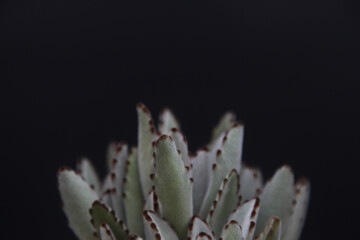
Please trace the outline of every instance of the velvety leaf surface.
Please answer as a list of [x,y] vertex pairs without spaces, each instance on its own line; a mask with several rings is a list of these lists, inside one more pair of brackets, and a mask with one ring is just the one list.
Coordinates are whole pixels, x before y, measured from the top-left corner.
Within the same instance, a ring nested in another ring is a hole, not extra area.
[[98,235],[100,235],[100,227],[103,223],[104,224],[108,225],[111,231],[114,235],[117,240],[123,240],[127,239],[128,235],[128,232],[123,222],[122,221],[117,219],[115,215],[114,211],[112,211],[103,203],[99,201],[95,201],[92,205],[92,206],[91,210],[90,208],[91,222]]
[[201,233],[205,233],[213,239],[216,239],[215,236],[207,222],[195,216],[196,217],[193,217],[191,222],[189,225],[189,229],[188,236],[190,239],[191,240],[196,240],[196,237]]
[[255,240],[280,240],[281,238],[281,223],[280,219],[274,216],[272,216],[267,222],[264,229],[261,233]]
[[221,236],[219,240],[244,240],[243,233],[240,225],[235,221],[231,221],[230,223],[226,224]]
[[169,223],[175,230],[180,239],[185,239],[187,232],[187,226],[192,216],[193,211],[192,200],[192,184],[189,178],[188,170],[186,169],[179,153],[178,152],[173,139],[167,135],[163,135],[156,141],[156,155],[155,159],[156,169],[156,173],[154,177],[155,189],[161,203],[162,211],[162,215],[166,218]]
[[193,189],[193,197],[194,215],[195,215],[199,214],[202,203],[209,185],[211,173],[212,172],[209,157],[209,152],[206,150],[200,150],[195,157],[191,159],[191,163],[193,166],[192,172],[191,173],[194,180]]
[[234,113],[232,112],[228,112],[223,115],[218,124],[213,130],[211,140],[209,146],[211,148],[212,148],[214,144],[220,136],[220,135],[226,131],[228,131],[235,123],[236,117]]
[[223,181],[222,185],[221,185],[215,200],[214,201],[211,209],[208,216],[208,220],[209,224],[215,233],[216,236],[219,237],[221,233],[223,227],[227,221],[232,211],[235,209],[239,202],[239,198],[238,194],[239,188],[239,176],[234,168]]
[[303,227],[306,215],[310,194],[310,185],[309,181],[305,179],[301,179],[296,183],[295,188],[295,198],[293,204],[292,214],[289,220],[288,226],[284,230],[284,234],[282,234],[282,240],[296,240],[300,238],[301,231]]
[[171,111],[172,110],[165,108],[161,113],[159,117],[159,129],[160,133],[165,134],[169,134],[172,128],[180,129],[180,125],[178,121],[174,115]]
[[100,227],[100,239],[103,240],[116,240],[115,236],[113,234],[108,226],[109,225],[103,224]]
[[223,139],[222,148],[217,151],[217,159],[216,164],[213,165],[213,175],[210,187],[209,187],[203,204],[200,212],[200,216],[202,217],[206,216],[210,209],[212,203],[215,198],[219,188],[223,180],[230,171],[232,169],[240,170],[241,162],[242,147],[244,128],[242,124],[238,123],[231,128],[228,133]]
[[241,170],[240,177],[240,187],[241,185],[240,192],[240,196],[242,197],[242,201],[246,201],[254,198],[259,196],[263,187],[263,178],[260,170],[256,168],[246,167],[248,166],[243,166]]
[[153,154],[154,150],[152,144],[153,141],[155,140],[156,132],[152,118],[150,112],[143,104],[139,103],[137,106],[138,119],[139,123],[138,128],[138,162],[140,178],[142,189],[143,196],[147,196],[150,191],[152,187],[152,183],[149,178],[150,174],[154,173]]
[[291,169],[287,166],[283,166],[277,171],[270,181],[266,184],[260,197],[261,203],[261,208],[259,213],[257,225],[255,234],[258,234],[264,227],[268,219],[273,215],[278,217],[281,221],[283,225],[283,229],[286,229],[291,214],[292,208],[292,204],[294,197],[294,177]]
[[187,140],[179,130],[175,128],[172,128],[170,134],[170,135],[173,139],[178,150],[180,151],[181,157],[183,161],[185,166],[189,166],[190,164],[189,156],[188,153],[188,149]]
[[241,226],[244,239],[248,240],[252,240],[255,231],[255,227],[259,211],[260,204],[260,200],[257,198],[246,202],[241,205],[233,212],[229,218],[229,222],[234,221],[238,223]]
[[144,217],[149,228],[152,232],[152,238],[149,239],[152,239],[157,240],[161,239],[166,240],[177,240],[178,238],[175,232],[165,220],[161,218],[155,213],[151,211],[144,211]]
[[77,170],[78,170],[80,174],[90,186],[92,188],[93,188],[98,195],[101,193],[101,187],[99,178],[97,173],[93,165],[88,159],[83,157],[83,158],[80,159],[77,165]]
[[136,234],[144,237],[143,229],[143,225],[142,214],[144,203],[139,176],[138,170],[137,153],[137,149],[132,147],[129,159],[126,165],[124,184],[124,193],[123,200],[124,202],[127,225],[129,229],[132,234]]
[[96,192],[90,188],[89,184],[85,182],[83,178],[72,170],[67,168],[61,168],[58,172],[58,179],[59,189],[63,204],[63,209],[68,219],[70,228],[72,229],[79,239],[86,240],[95,239],[93,235],[93,230],[90,224],[90,219],[89,210],[91,207],[92,202],[98,199]]

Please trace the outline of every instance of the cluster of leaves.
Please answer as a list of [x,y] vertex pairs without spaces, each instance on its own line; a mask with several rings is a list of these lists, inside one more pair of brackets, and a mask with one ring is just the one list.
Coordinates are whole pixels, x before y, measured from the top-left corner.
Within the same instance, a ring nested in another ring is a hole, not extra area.
[[241,161],[244,125],[236,121],[233,113],[226,113],[214,130],[210,143],[195,154],[188,153],[187,140],[181,132],[178,121],[168,109],[161,113],[159,126],[157,131],[149,110],[142,104],[138,104],[137,109],[139,119],[138,146],[130,149],[126,143],[111,143],[108,148],[107,161],[109,172],[104,181],[100,181],[96,172],[89,160],[85,159],[79,161],[76,172],[66,167],[60,168],[58,173],[59,189],[70,227],[80,240],[106,240],[141,239],[152,240],[201,240],[210,239],[233,240],[237,239],[244,240],[269,240],[273,239],[292,240],[299,238],[304,221],[309,198],[310,186],[307,180],[301,179],[294,184],[294,175],[289,166],[282,166],[264,186],[260,170],[246,166]]

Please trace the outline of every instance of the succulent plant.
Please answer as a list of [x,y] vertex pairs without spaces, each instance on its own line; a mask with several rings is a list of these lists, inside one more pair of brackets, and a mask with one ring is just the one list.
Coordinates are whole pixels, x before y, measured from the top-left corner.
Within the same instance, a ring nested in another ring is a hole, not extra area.
[[193,154],[188,151],[187,140],[181,132],[178,122],[170,110],[164,110],[161,115],[157,131],[149,111],[143,104],[137,104],[137,111],[139,120],[138,131],[138,145],[130,149],[126,143],[110,143],[107,153],[107,167],[109,172],[102,183],[90,161],[84,158],[78,162],[76,171],[64,166],[58,172],[58,183],[63,205],[63,209],[68,219],[70,227],[80,240],[106,240],[140,239],[153,240],[203,240],[207,239],[238,240],[248,240],[252,239],[263,240],[294,240],[299,238],[305,219],[310,190],[309,182],[303,178],[294,183],[294,175],[289,166],[280,167],[271,179],[263,186],[262,175],[259,169],[250,167],[241,162],[244,127],[241,122],[235,122],[234,113],[226,113],[214,129],[210,143]]

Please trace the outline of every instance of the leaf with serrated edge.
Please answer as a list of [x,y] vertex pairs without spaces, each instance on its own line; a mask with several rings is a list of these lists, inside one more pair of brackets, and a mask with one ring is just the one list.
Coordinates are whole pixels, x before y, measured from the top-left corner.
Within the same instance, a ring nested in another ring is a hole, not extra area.
[[170,110],[166,108],[161,113],[159,117],[159,129],[160,133],[165,134],[169,134],[169,133],[172,128],[180,129],[180,126],[178,121],[174,115]]
[[240,196],[242,197],[242,201],[246,201],[258,196],[260,194],[263,187],[263,180],[261,172],[259,169],[246,166],[241,167],[240,180],[240,187],[241,185],[240,192]]
[[207,234],[213,238],[211,239],[216,239],[214,234],[210,228],[206,221],[204,221],[198,217],[194,216],[196,217],[193,217],[191,222],[189,225],[188,237],[190,237],[190,239],[188,240],[196,240],[196,237],[202,232]]
[[215,200],[214,201],[211,209],[208,215],[208,221],[211,227],[214,231],[216,236],[219,237],[221,233],[222,228],[227,221],[231,213],[236,207],[238,205],[239,199],[238,193],[239,189],[239,176],[234,168],[226,177],[223,181],[222,185],[221,185]]
[[211,183],[206,195],[205,199],[201,208],[200,215],[202,217],[206,216],[211,207],[211,205],[216,196],[218,190],[223,180],[230,171],[232,169],[240,170],[241,162],[242,147],[244,128],[243,124],[237,123],[230,129],[228,133],[223,139],[223,144],[221,149],[216,152],[217,158],[216,164],[213,165],[213,175]]
[[217,126],[213,129],[212,136],[211,140],[209,144],[209,147],[212,148],[214,144],[220,136],[220,135],[226,131],[228,131],[235,123],[236,116],[235,115],[233,112],[228,112],[224,114],[220,120]]
[[193,190],[193,204],[194,208],[193,210],[195,215],[199,214],[201,206],[202,203],[209,185],[210,179],[211,169],[211,165],[208,157],[209,153],[207,150],[199,150],[194,158],[190,159],[193,166],[191,174],[192,174],[192,178],[194,179]]
[[108,148],[107,146],[106,161],[108,170],[111,170],[112,163],[114,158],[115,158],[116,151],[118,143],[114,142],[110,142],[112,143],[109,143]]
[[170,135],[173,139],[178,150],[180,151],[182,160],[184,161],[184,165],[187,166],[189,166],[190,165],[188,151],[188,147],[186,138],[183,135],[178,129],[174,128],[172,128],[170,134]]
[[160,206],[158,198],[154,190],[152,190],[148,195],[148,196],[145,202],[144,211],[146,210],[150,210],[161,214],[160,210]]
[[91,222],[98,235],[99,235],[100,227],[102,224],[107,224],[116,238],[117,239],[127,239],[128,235],[128,231],[121,220],[118,220],[115,215],[114,211],[112,211],[103,203],[99,201],[95,201],[92,205],[91,209],[89,210],[91,217]]
[[203,232],[202,232],[198,234],[195,239],[198,240],[213,240],[213,238],[209,235]]
[[275,175],[273,176],[271,180],[267,182],[260,197],[261,203],[261,207],[258,218],[256,230],[255,234],[257,235],[263,229],[265,225],[267,220],[272,216],[277,216],[281,220],[283,229],[286,229],[288,220],[289,220],[291,214],[293,198],[294,198],[294,177],[292,171],[289,166],[285,165],[276,171]]
[[95,239],[93,235],[93,231],[90,222],[90,217],[88,211],[91,206],[92,202],[98,199],[98,197],[96,193],[83,178],[72,170],[64,167],[59,169],[58,174],[58,181],[59,189],[63,204],[63,209],[68,219],[70,227],[78,237],[78,238],[82,240],[86,240]]
[[114,191],[112,195],[111,193],[113,208],[115,211],[117,218],[121,219],[126,222],[123,203],[122,199],[123,189],[123,180],[125,176],[125,165],[128,158],[128,145],[125,143],[120,143],[118,146],[117,151],[113,160],[111,172],[111,179],[112,189],[115,189],[115,193]]
[[142,211],[144,204],[138,170],[137,156],[137,152],[136,148],[132,148],[129,157],[129,159],[126,165],[126,177],[124,180],[124,206],[126,217],[128,227],[131,233],[143,236]]
[[284,234],[282,234],[282,239],[285,240],[296,240],[300,238],[301,231],[305,220],[310,194],[310,184],[308,180],[303,178],[298,181],[295,186],[295,199],[293,203],[293,208],[291,217],[290,217],[288,225],[286,229],[284,229]]
[[153,120],[149,111],[143,104],[139,103],[137,106],[138,120],[139,121],[138,128],[138,163],[140,178],[142,189],[143,196],[147,196],[147,195],[151,190],[152,186],[152,182],[150,181],[149,177],[154,171],[154,166],[152,158],[154,150],[152,144],[155,139],[156,133]]
[[136,235],[130,235],[127,240],[144,240],[142,238]]
[[161,203],[162,209],[162,215],[166,218],[170,225],[174,227],[176,234],[182,239],[186,238],[187,226],[192,216],[193,211],[192,200],[192,184],[187,170],[185,167],[180,155],[177,151],[174,141],[169,135],[163,135],[156,141],[156,154],[155,159],[156,169],[154,178],[155,186],[155,190]]
[[244,239],[248,240],[252,240],[253,238],[255,228],[255,224],[257,220],[260,204],[260,200],[257,198],[246,202],[241,205],[230,215],[229,220],[228,222],[235,221],[242,227],[242,231],[243,233]]
[[115,236],[113,234],[110,229],[108,225],[104,224],[103,223],[100,227],[100,239],[103,240],[116,240]]
[[165,220],[161,218],[152,211],[144,211],[143,214],[146,223],[149,229],[151,229],[152,235],[151,233],[151,238],[148,240],[156,240],[160,239],[169,240],[174,240],[178,239],[177,235],[176,234],[169,224]]
[[274,216],[270,217],[272,218],[269,218],[266,224],[264,229],[259,236],[254,239],[256,240],[280,240],[281,234],[281,230],[282,226],[280,219]]
[[105,178],[105,179],[102,186],[101,191],[102,192],[100,196],[100,200],[105,203],[105,204],[111,208],[113,208],[113,204],[112,199],[114,198],[110,195],[114,194],[112,191],[112,186],[111,173],[109,173]]
[[97,173],[93,165],[88,159],[83,157],[79,160],[77,165],[77,169],[80,173],[80,174],[90,186],[90,187],[94,189],[97,194],[100,194],[101,190],[100,189],[100,181]]
[[221,236],[219,239],[220,240],[244,240],[242,229],[240,225],[235,221],[231,221],[230,223],[226,224]]

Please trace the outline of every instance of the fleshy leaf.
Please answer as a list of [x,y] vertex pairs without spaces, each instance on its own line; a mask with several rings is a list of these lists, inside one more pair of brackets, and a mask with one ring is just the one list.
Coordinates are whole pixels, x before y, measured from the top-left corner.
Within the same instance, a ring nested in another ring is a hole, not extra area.
[[267,222],[263,231],[259,236],[254,239],[256,240],[280,240],[281,234],[281,223],[280,219],[274,216],[272,216]]
[[153,141],[155,140],[156,132],[152,118],[150,112],[143,104],[139,103],[137,106],[138,119],[139,123],[138,128],[138,162],[140,178],[142,189],[143,196],[147,196],[150,191],[152,187],[152,183],[149,178],[150,175],[154,173],[154,169],[153,158],[152,160],[154,150],[152,144]]
[[281,220],[283,229],[286,229],[288,221],[290,217],[292,209],[292,204],[294,196],[294,177],[292,171],[289,166],[284,166],[277,170],[277,171],[270,181],[266,184],[260,197],[261,203],[261,207],[258,218],[256,230],[256,235],[263,229],[265,225],[267,220],[272,216],[277,216]]
[[240,170],[241,162],[242,147],[244,128],[241,123],[237,123],[230,129],[228,133],[223,139],[222,148],[217,151],[217,159],[216,163],[212,166],[213,170],[213,175],[210,187],[209,187],[203,204],[200,212],[200,216],[202,217],[206,216],[211,207],[211,205],[216,196],[218,190],[223,180],[230,171],[232,169]]
[[296,240],[300,238],[301,231],[305,220],[310,194],[310,185],[309,181],[305,179],[301,179],[296,183],[295,188],[295,199],[293,203],[294,205],[292,214],[289,220],[289,223],[286,229],[284,229],[284,234],[282,234],[282,239],[285,240]]
[[148,196],[145,203],[144,210],[150,210],[154,212],[158,212],[159,210],[160,205],[159,204],[158,198],[154,190],[152,190],[148,195]]
[[218,239],[221,240],[244,240],[242,229],[240,225],[235,221],[231,221],[230,223],[226,224],[224,229],[222,233],[222,236]]
[[159,129],[160,133],[165,134],[169,134],[172,128],[180,129],[180,126],[178,121],[174,115],[169,109],[165,108],[161,113],[159,119]]
[[150,240],[156,240],[160,239],[169,240],[177,240],[178,238],[175,232],[174,231],[166,221],[158,216],[152,211],[144,211],[143,215],[146,221],[148,228],[151,229],[151,233],[152,232]]
[[94,189],[96,193],[100,194],[101,191],[100,186],[100,181],[97,173],[92,163],[86,158],[81,158],[78,163],[77,165],[77,169],[80,173],[80,174],[90,186],[90,187]]
[[91,206],[92,202],[98,199],[96,192],[92,189],[90,187],[88,183],[84,181],[82,177],[77,174],[72,170],[68,168],[61,168],[58,172],[58,179],[59,189],[63,204],[63,209],[68,219],[70,227],[78,237],[78,238],[82,240],[86,240],[95,239],[93,235],[93,231],[90,222],[90,217],[88,212]]
[[108,226],[109,225],[103,224],[100,227],[100,239],[103,240],[116,240],[115,236],[113,234]]
[[191,222],[189,225],[189,229],[188,236],[190,239],[188,240],[196,240],[196,237],[201,233],[205,233],[210,236],[211,236],[211,239],[216,239],[215,236],[215,235],[210,228],[210,227],[207,222],[200,219],[200,218],[196,216],[194,217],[193,217]]
[[211,237],[212,236],[206,233],[202,232],[200,233],[196,236],[196,240],[213,240],[213,238]]
[[118,143],[114,142],[111,142],[108,146],[106,156],[106,161],[108,169],[109,170],[111,170],[111,168],[113,160],[115,157],[117,151],[117,147]]
[[115,212],[110,210],[105,204],[99,201],[95,201],[92,205],[92,207],[89,212],[90,212],[91,218],[91,222],[98,235],[100,235],[100,227],[103,223],[104,224],[108,225],[112,233],[114,234],[115,238],[120,240],[127,239],[128,235],[128,231],[122,221],[117,219],[115,215]]
[[128,238],[128,240],[144,240],[142,238],[136,235],[130,235]]
[[234,221],[235,221],[241,226],[244,239],[248,240],[252,240],[253,238],[255,227],[255,223],[256,223],[259,211],[260,204],[260,200],[257,198],[246,202],[238,207],[231,215],[229,218],[229,222]]
[[228,112],[224,114],[220,120],[217,126],[213,129],[212,136],[209,146],[211,148],[219,137],[220,137],[220,135],[226,131],[228,131],[235,123],[236,117],[234,113],[232,112]]
[[128,147],[126,143],[120,143],[118,146],[117,151],[114,158],[112,163],[111,176],[111,181],[113,194],[111,194],[112,199],[113,209],[115,210],[116,216],[124,221],[126,220],[125,217],[124,208],[122,199],[123,189],[123,180],[125,176],[125,165],[128,158]]
[[126,176],[124,180],[124,206],[128,228],[132,234],[137,234],[141,236],[144,235],[143,231],[142,210],[144,203],[139,177],[138,168],[137,156],[137,152],[136,148],[132,148],[129,157],[129,159],[127,163],[125,172]]
[[215,200],[214,201],[211,209],[208,216],[208,221],[211,227],[214,231],[216,236],[219,237],[221,233],[223,227],[227,221],[232,211],[235,209],[239,202],[239,198],[238,194],[239,188],[239,176],[234,168],[227,176],[223,181],[222,185],[221,185]]
[[263,187],[262,185],[263,180],[261,172],[259,169],[245,166],[243,166],[241,170],[240,177],[240,186],[241,186],[240,190],[240,194],[242,198],[242,201],[246,201],[259,196]]
[[198,151],[196,156],[190,160],[193,166],[191,174],[192,174],[192,178],[194,179],[193,190],[193,197],[194,215],[195,215],[199,214],[202,202],[203,202],[205,195],[209,185],[210,179],[211,170],[211,166],[210,162],[208,158],[208,151],[205,149]]
[[186,169],[179,153],[178,152],[173,139],[167,135],[163,135],[156,141],[156,157],[155,155],[156,172],[154,176],[155,190],[161,203],[162,209],[162,214],[173,228],[181,240],[186,237],[187,230],[187,226],[192,216],[193,211],[192,200],[192,184],[189,178],[188,170]]
[[101,189],[102,192],[100,196],[100,200],[105,203],[105,204],[111,208],[113,208],[113,199],[112,194],[115,194],[113,188],[112,190],[112,186],[111,173],[110,173],[106,176]]
[[182,160],[183,160],[185,166],[189,166],[190,164],[189,160],[188,149],[187,140],[179,130],[175,128],[172,128],[170,134],[170,135],[173,139],[178,150],[180,151]]

